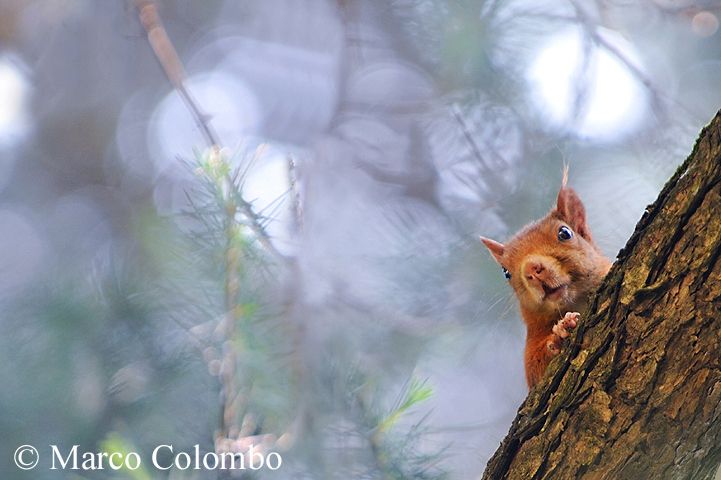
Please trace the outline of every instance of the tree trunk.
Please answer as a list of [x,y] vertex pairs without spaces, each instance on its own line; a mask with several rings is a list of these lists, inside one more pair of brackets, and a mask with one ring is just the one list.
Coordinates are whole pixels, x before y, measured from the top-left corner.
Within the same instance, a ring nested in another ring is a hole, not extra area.
[[721,251],[721,112],[703,129],[691,155],[668,182],[653,205],[649,206],[596,295],[592,298],[573,339],[561,355],[552,362],[544,379],[523,403],[509,433],[487,465],[483,479],[712,479],[721,456]]

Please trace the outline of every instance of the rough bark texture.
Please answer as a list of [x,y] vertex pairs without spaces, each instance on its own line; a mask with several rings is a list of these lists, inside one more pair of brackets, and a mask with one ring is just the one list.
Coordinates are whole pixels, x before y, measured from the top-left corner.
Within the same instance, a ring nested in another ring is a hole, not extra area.
[[569,346],[550,366],[545,378],[528,396],[504,441],[487,466],[483,479],[712,479],[721,459],[721,233],[721,111],[702,132],[691,155],[668,182],[653,205],[649,206],[604,282],[592,300]]

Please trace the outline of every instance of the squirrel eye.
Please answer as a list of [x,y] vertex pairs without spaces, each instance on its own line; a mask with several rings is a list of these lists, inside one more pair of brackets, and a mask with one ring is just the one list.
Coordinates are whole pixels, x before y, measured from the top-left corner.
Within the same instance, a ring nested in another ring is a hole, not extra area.
[[511,278],[511,273],[504,267],[502,267],[502,270],[504,275],[506,279],[510,280]]
[[569,240],[573,237],[573,233],[571,229],[570,228],[566,226],[562,226],[559,230],[557,236],[560,241],[565,241]]

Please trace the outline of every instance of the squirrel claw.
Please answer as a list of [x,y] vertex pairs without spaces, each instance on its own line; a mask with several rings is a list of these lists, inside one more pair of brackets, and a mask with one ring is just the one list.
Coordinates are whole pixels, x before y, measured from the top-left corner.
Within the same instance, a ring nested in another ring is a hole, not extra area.
[[577,312],[567,312],[564,317],[555,324],[552,329],[553,333],[562,339],[564,339],[568,337],[570,333],[570,330],[574,329],[577,325],[580,314]]
[[552,338],[547,342],[546,346],[548,351],[551,356],[557,355],[560,351],[564,339],[566,339],[570,334],[570,330],[573,330],[577,325],[580,314],[577,312],[567,312],[564,317],[557,322],[552,329]]

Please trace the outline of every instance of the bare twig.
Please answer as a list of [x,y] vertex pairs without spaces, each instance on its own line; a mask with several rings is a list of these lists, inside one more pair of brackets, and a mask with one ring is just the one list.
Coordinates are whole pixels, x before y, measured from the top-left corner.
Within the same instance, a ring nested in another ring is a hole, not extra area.
[[148,41],[151,46],[167,77],[173,86],[178,92],[192,115],[194,120],[207,142],[209,147],[219,146],[220,143],[217,136],[208,122],[208,116],[202,113],[197,103],[192,97],[185,84],[185,72],[181,61],[174,46],[161,22],[155,3],[151,0],[134,0],[135,5],[139,12],[139,18],[147,33]]

